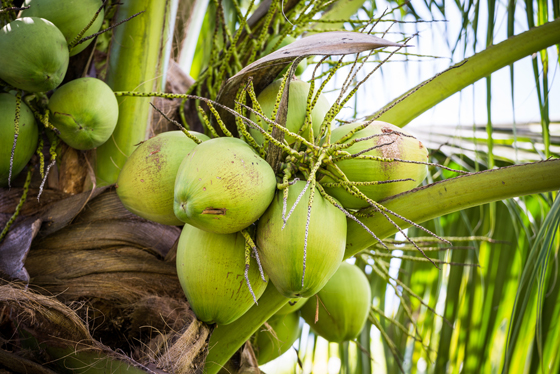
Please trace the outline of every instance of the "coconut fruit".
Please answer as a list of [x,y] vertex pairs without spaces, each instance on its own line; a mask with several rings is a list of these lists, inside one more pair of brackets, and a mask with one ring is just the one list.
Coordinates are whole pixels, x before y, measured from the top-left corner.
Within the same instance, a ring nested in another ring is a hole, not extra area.
[[40,92],[49,91],[60,85],[67,71],[69,60],[68,46],[63,34],[52,22],[41,18],[31,17],[24,17],[13,21],[3,27],[0,32],[0,78],[14,87],[31,92]]
[[86,150],[95,148],[106,142],[114,131],[118,118],[118,103],[112,89],[105,83],[99,79],[87,77],[74,80],[57,89],[50,99],[48,106],[51,113],[49,120],[60,132],[60,138],[71,147],[80,150]]
[[[310,298],[301,310],[302,316],[314,332],[331,342],[340,342],[355,339],[363,328],[368,317],[371,306],[371,291],[368,279],[358,267],[344,262],[328,282],[317,294],[320,300],[317,307],[317,298]],[[318,307],[318,321],[315,321]]]
[[279,310],[274,314],[277,315],[284,315],[288,314],[293,313],[300,310],[308,299],[309,298],[294,298],[296,299],[292,299]]
[[[280,35],[278,35],[273,37],[267,45],[264,51],[263,50],[263,55],[267,55],[292,43],[297,39],[290,36],[285,36],[279,44],[277,48],[273,49],[278,42]],[[304,72],[307,67],[307,60],[303,59],[298,65],[295,71],[295,75],[299,76]],[[279,75],[283,76],[289,67],[285,68]]]
[[198,145],[186,156],[179,168],[175,183],[174,204],[174,211],[177,218],[184,222],[210,232],[224,234],[237,232],[249,226],[261,216],[273,199],[276,186],[276,179],[273,171],[269,164],[264,160],[245,142],[236,138],[223,137],[209,140]]
[[[245,241],[241,233],[222,235],[207,232],[186,224],[183,229],[178,243],[176,263],[178,278],[189,303],[199,320],[210,324],[214,323],[223,325],[231,323],[243,315],[255,303],[246,283],[244,275],[245,265]],[[263,294],[267,285],[261,278],[256,261],[251,258],[248,277],[254,293],[257,299]]]
[[268,327],[264,324],[258,331],[254,340],[255,344],[253,347],[258,360],[258,364],[262,365],[277,358],[288,350],[298,338],[300,335],[299,313],[291,313],[286,315],[276,315],[267,321]]
[[[288,220],[286,225],[282,230],[283,222],[282,216],[283,198],[282,190],[278,192],[270,206],[259,221],[257,229],[257,246],[259,250],[262,265],[279,292],[286,297],[292,298],[299,297],[309,297],[318,292],[335,272],[342,261],[345,250],[347,224],[345,215],[321,196],[318,190],[315,191],[311,214],[307,244],[306,265],[304,283],[302,287],[305,233],[308,208],[307,204],[310,193],[308,189]],[[300,181],[289,187],[289,196],[287,201],[288,212],[307,183]]]
[[[169,131],[158,135],[140,144],[128,158],[119,175],[117,182],[117,193],[124,206],[131,212],[149,220],[168,225],[183,225],[184,223],[176,218],[173,209],[175,179],[180,165],[184,157],[198,144],[180,131]],[[190,132],[202,141],[209,140],[207,136],[200,133]]]
[[[15,131],[15,127],[16,97],[7,93],[0,93],[0,187],[4,187],[8,186],[10,164],[10,160],[13,146]],[[19,131],[14,156],[12,170],[12,179],[20,173],[31,158],[37,148],[38,138],[38,128],[31,110],[22,100],[20,106]]]
[[[24,6],[30,7],[22,12],[22,17],[39,17],[51,21],[62,33],[68,43],[72,42],[75,38],[89,23],[103,4],[102,0],[67,0],[63,1],[57,0],[26,0]],[[89,36],[99,31],[103,22],[104,12],[102,9],[95,21],[84,34],[83,37]],[[78,45],[70,51],[70,57],[84,50],[94,39],[91,39]]]
[[[359,182],[382,181],[411,178],[412,180],[408,181],[357,187],[361,192],[374,201],[378,201],[384,198],[415,188],[423,181],[427,174],[427,166],[423,164],[417,164],[397,162],[384,162],[373,160],[347,159],[335,163],[350,181]],[[427,162],[428,152],[425,146],[415,138],[390,132],[397,131],[407,135],[411,135],[404,130],[386,122],[374,121],[366,128],[357,132],[346,143],[355,139],[364,138],[375,135],[381,135],[367,140],[358,142],[344,150],[352,154],[356,154],[372,147],[384,144],[389,144],[366,152],[363,155],[423,162]],[[332,196],[339,200],[344,208],[355,209],[365,208],[370,205],[365,201],[353,196],[341,187],[325,187],[326,191]],[[336,142],[355,128],[363,124],[363,122],[357,122],[352,124],[341,126],[332,131],[331,143]],[[321,183],[333,183],[332,178],[326,177],[321,180]]]
[[[298,133],[304,124],[306,114],[307,98],[310,88],[310,84],[293,77],[289,86],[288,110],[286,122],[286,128],[293,133]],[[276,102],[277,95],[281,86],[282,80],[280,79],[275,81],[268,86],[258,95],[257,99],[265,116],[270,119]],[[316,104],[311,112],[313,133],[316,137],[326,114],[330,108],[330,104],[324,95],[320,94]],[[259,144],[263,144],[263,135],[257,130],[250,128],[250,132],[253,137]],[[295,142],[295,138],[291,136],[284,136],[289,145]],[[261,126],[266,131],[270,125],[267,122],[261,119]],[[309,132],[307,131],[301,134],[306,140],[310,140]],[[257,123],[257,116],[251,112],[250,119]]]

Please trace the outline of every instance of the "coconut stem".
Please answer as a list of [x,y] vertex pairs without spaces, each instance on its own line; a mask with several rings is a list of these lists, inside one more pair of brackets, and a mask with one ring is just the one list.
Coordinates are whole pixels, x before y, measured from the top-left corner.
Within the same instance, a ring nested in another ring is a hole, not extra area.
[[11,188],[11,183],[14,159],[17,142],[19,135],[19,121],[20,117],[21,99],[21,92],[18,91],[16,95],[16,106],[15,110],[14,129],[14,137],[13,144],[11,152],[10,161],[8,183],[9,188]]
[[47,169],[44,175],[40,186],[39,191],[37,198],[37,201],[39,201],[42,194],[43,190],[45,184],[50,170],[55,164],[57,156],[56,149],[60,141],[60,138],[56,137],[54,141],[52,143],[50,147],[49,152],[51,156],[51,161],[47,167]]
[[209,119],[207,115],[202,108],[203,107],[197,106],[197,110],[201,116],[204,124],[212,136],[214,138],[220,137],[219,136],[219,135],[211,124]]
[[76,36],[68,45],[69,52],[73,50],[76,46],[77,45],[81,43],[81,41],[80,40],[87,31],[93,24],[105,6],[108,0],[104,0],[104,1],[101,6],[94,15],[93,17],[85,27],[85,28],[80,31]]
[[251,248],[256,261],[257,261],[258,266],[261,277],[261,278],[265,283],[267,282],[265,277],[256,246],[253,240],[250,235],[245,228],[241,233],[245,239],[247,245]]
[[[259,152],[259,155],[264,159],[266,156],[266,152],[264,147],[256,143],[255,139],[252,136],[247,130],[247,128],[241,117],[235,116],[235,119],[238,131],[249,144],[252,147]],[[236,97],[235,110],[243,116],[246,117],[246,112],[245,108],[242,108],[241,104],[245,104],[246,100],[246,88],[243,87],[238,90]],[[251,83],[251,80],[248,82]]]
[[424,162],[418,161],[406,160],[395,158],[387,158],[369,155],[358,155],[360,156],[345,154],[341,154],[343,155],[337,157],[332,160],[335,162],[341,161],[343,160],[353,158],[351,159],[371,160],[383,162],[398,162],[405,163],[420,164],[429,166],[433,166],[438,167],[450,171],[463,174],[467,174],[470,172],[466,171],[453,169],[440,164],[434,163]]
[[382,240],[377,237],[371,230],[358,219],[339,204],[328,194],[326,192],[320,184],[316,185],[322,196],[334,206],[344,213],[347,217],[356,222],[365,230],[386,249],[389,250]]
[[251,250],[249,245],[247,241],[245,244],[245,266],[244,275],[249,291],[251,294],[256,305],[258,305],[257,299],[251,286],[248,273],[249,272],[250,264],[250,254]]
[[201,142],[203,141],[197,138],[197,137],[193,135],[182,125],[178,122],[170,118],[152,103],[150,101],[150,105],[167,120],[172,123],[176,125],[188,138],[192,140],[197,144],[203,143]]
[[28,171],[25,183],[23,189],[23,193],[18,204],[14,213],[5,225],[4,228],[0,234],[0,243],[4,239],[8,232],[11,226],[15,221],[19,214],[26,200],[30,183],[34,168],[30,167]]
[[[390,211],[384,207],[380,204],[366,197],[357,187],[353,186],[349,188],[354,192],[361,198],[366,200],[374,209],[385,217],[412,245],[414,245],[417,250],[421,252],[423,256],[427,258],[436,268],[440,269],[432,259],[428,257],[422,249],[411,239],[404,232],[384,211]],[[401,216],[398,216],[396,213],[390,212],[399,218],[409,223],[418,228],[422,229],[426,231],[432,235],[441,239],[441,241],[451,244],[451,243],[428,230],[408,220]]]
[[44,178],[44,168],[45,162],[44,155],[42,151],[43,150],[44,142],[42,137],[39,137],[39,140],[38,145],[36,150],[36,154],[37,154],[39,158],[39,162],[40,174],[41,178]]
[[369,186],[385,184],[398,182],[411,181],[415,181],[414,179],[410,178],[406,178],[404,179],[399,179],[380,181],[369,181],[361,182],[349,181],[351,182],[344,181],[332,183],[322,183],[323,187],[331,188],[335,188],[345,186]]

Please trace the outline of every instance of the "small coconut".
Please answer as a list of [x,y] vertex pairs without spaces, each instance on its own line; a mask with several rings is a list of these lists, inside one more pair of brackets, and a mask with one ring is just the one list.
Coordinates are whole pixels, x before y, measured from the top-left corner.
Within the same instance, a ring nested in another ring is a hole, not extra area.
[[[423,181],[427,174],[427,166],[423,164],[417,164],[397,162],[383,162],[375,160],[346,159],[336,163],[350,181],[359,182],[384,181],[409,178],[413,180],[407,181],[357,187],[361,192],[374,201],[378,201],[384,198],[415,188]],[[355,133],[346,143],[358,138],[365,138],[376,135],[381,135],[367,140],[358,142],[344,150],[352,154],[356,154],[375,146],[383,146],[363,153],[363,155],[423,162],[427,162],[428,152],[422,143],[415,138],[406,135],[411,135],[406,131],[386,122],[374,121],[366,128]],[[370,206],[367,202],[351,195],[341,187],[326,187],[325,190],[331,195],[340,201],[344,208],[358,209]],[[341,126],[332,131],[331,143],[336,142],[355,128],[363,124],[363,122],[358,122]],[[321,183],[333,183],[332,178],[326,177],[321,180]],[[397,134],[392,131],[400,132],[405,135]]]
[[[22,12],[22,17],[39,17],[51,21],[62,33],[68,43],[72,42],[77,35],[85,28],[94,17],[96,12],[101,8],[103,4],[102,0],[67,0],[63,1],[57,0],[26,0],[24,6],[30,7]],[[83,37],[89,36],[99,31],[103,22],[104,12],[102,9],[96,19],[90,27],[84,34]],[[70,57],[84,50],[94,39],[91,39],[78,45],[70,52]]]
[[[0,93],[0,187],[7,187],[9,178],[10,160],[13,146],[15,131],[15,127],[16,97],[7,93]],[[20,104],[19,132],[14,155],[12,171],[12,180],[20,173],[33,155],[37,147],[38,139],[38,128],[31,110],[22,100]]]
[[[344,262],[328,282],[317,294],[320,300],[317,307],[317,301],[315,297],[310,298],[301,310],[302,316],[314,332],[331,342],[340,342],[355,339],[363,328],[368,317],[371,306],[371,291],[368,279],[358,267]],[[315,321],[318,307],[318,322]]]
[[[289,86],[288,112],[286,122],[286,128],[292,132],[297,133],[301,129],[305,122],[307,102],[307,98],[310,88],[310,84],[293,77]],[[268,86],[258,95],[257,99],[265,116],[270,119],[276,102],[276,98],[281,86],[282,80],[280,79],[275,81]],[[317,137],[321,125],[327,112],[330,108],[330,104],[324,95],[320,94],[316,104],[311,112],[313,133]],[[250,133],[259,144],[263,144],[263,135],[257,130],[250,128]],[[285,140],[290,144],[294,143],[296,139],[291,136],[285,136]],[[261,119],[262,129],[267,130],[269,126],[267,122]],[[257,116],[251,112],[250,119],[257,123]],[[306,140],[310,140],[309,132],[301,134]]]
[[31,92],[42,92],[49,91],[60,85],[67,71],[69,60],[68,46],[65,38],[61,31],[50,21],[35,17],[24,17],[11,22],[0,29],[0,79],[17,88]]
[[174,204],[174,212],[178,219],[204,230],[216,233],[224,234],[237,232],[249,226],[261,216],[273,199],[276,186],[276,178],[270,165],[257,154],[250,146],[240,139],[223,137],[212,139],[196,146],[185,158],[179,168],[175,183]]
[[[311,214],[307,244],[306,267],[303,287],[302,285],[305,234],[308,208],[309,189],[308,189],[288,220],[284,229],[282,216],[283,198],[282,190],[278,192],[270,206],[259,221],[257,229],[257,246],[259,250],[262,265],[279,292],[283,295],[290,298],[301,297],[309,297],[318,292],[335,272],[342,261],[345,250],[347,221],[344,214],[321,196],[318,190],[315,191]],[[289,187],[289,196],[287,200],[287,210],[288,212],[305,186],[306,182],[300,181]]]
[[[127,160],[120,173],[117,182],[117,193],[124,206],[131,212],[149,220],[168,225],[183,225],[184,223],[176,218],[173,209],[174,187],[176,175],[180,165],[185,156],[198,144],[188,137],[181,131],[169,131],[158,135],[140,144]],[[190,132],[202,141],[210,140],[205,134]]]
[[[186,224],[183,229],[178,243],[176,263],[179,280],[189,303],[199,320],[210,324],[215,323],[219,325],[229,324],[243,315],[255,303],[246,283],[244,275],[245,265],[245,239],[240,233],[221,235],[207,232]],[[248,277],[257,300],[263,294],[267,285],[261,278],[256,261],[251,258]]]
[[258,360],[258,364],[262,365],[277,358],[290,349],[300,335],[301,330],[299,320],[299,313],[291,313],[284,315],[276,315],[267,321],[268,327],[264,325],[260,328],[256,335],[254,349]]
[[88,77],[74,80],[57,89],[50,99],[48,106],[51,112],[50,121],[60,132],[60,138],[71,147],[80,150],[86,150],[95,148],[106,142],[112,134],[117,123],[119,110],[116,98],[111,88],[101,80]]

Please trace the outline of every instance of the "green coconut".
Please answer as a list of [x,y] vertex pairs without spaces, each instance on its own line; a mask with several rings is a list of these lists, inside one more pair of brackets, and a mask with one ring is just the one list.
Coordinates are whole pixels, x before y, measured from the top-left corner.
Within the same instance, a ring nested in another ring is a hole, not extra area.
[[[183,225],[184,223],[176,218],[173,210],[174,188],[175,180],[180,164],[184,158],[197,144],[181,131],[170,131],[158,135],[140,144],[128,158],[119,175],[117,182],[117,193],[124,206],[131,212],[149,220],[168,225]],[[190,132],[202,141],[209,140],[206,135],[195,132]]]
[[[273,49],[278,42],[280,35],[278,35],[273,37],[267,45],[264,51],[263,50],[263,55],[267,55],[274,51],[282,48],[294,42],[296,39],[290,36],[285,36],[283,40],[280,43],[277,48]],[[304,72],[307,67],[307,59],[303,59],[298,65],[294,74],[298,76]],[[280,75],[283,76],[289,67],[281,71]]]
[[40,92],[49,91],[60,85],[67,71],[69,60],[68,46],[63,34],[52,22],[41,18],[31,17],[24,17],[13,21],[3,27],[0,31],[0,78],[14,87],[31,92]]
[[[288,111],[286,122],[286,128],[292,132],[297,133],[301,129],[304,124],[306,114],[307,98],[310,88],[309,84],[296,78],[291,80],[289,88]],[[276,102],[276,98],[281,85],[282,80],[280,79],[275,81],[268,86],[258,95],[257,99],[265,116],[270,119]],[[320,94],[316,104],[311,112],[313,133],[317,137],[321,125],[327,112],[330,108],[330,104],[324,95]],[[250,128],[250,133],[259,144],[263,144],[263,135],[257,130]],[[290,144],[294,143],[296,139],[291,136],[285,136],[285,140]],[[268,123],[261,119],[261,125],[264,130],[268,129]],[[257,116],[251,112],[250,119],[257,123]],[[306,140],[310,140],[309,132],[301,134]]]
[[74,80],[57,89],[50,99],[48,106],[51,113],[49,120],[60,132],[60,138],[71,147],[80,150],[87,150],[95,148],[106,142],[111,136],[117,123],[119,110],[116,98],[111,88],[101,80],[87,77]]
[[[357,266],[343,262],[337,271],[318,294],[320,301],[317,306],[317,298],[310,298],[301,310],[302,316],[314,332],[331,342],[340,342],[355,339],[362,330],[368,317],[371,306],[371,291],[368,279],[365,275]],[[318,309],[318,320],[315,322]]]
[[[245,241],[241,233],[222,235],[207,232],[186,224],[182,231],[178,244],[176,261],[178,278],[189,303],[199,320],[211,324],[226,325],[236,320],[255,304],[244,277],[245,263]],[[257,262],[251,258],[248,277],[257,300],[264,293],[267,283],[261,280]]]
[[279,310],[274,314],[277,315],[285,315],[287,314],[296,312],[300,310],[308,299],[309,298],[294,298],[296,299],[292,299]]
[[273,317],[267,321],[268,327],[264,324],[258,331],[254,340],[255,344],[253,347],[258,360],[258,364],[262,365],[277,358],[290,349],[300,335],[301,330],[299,320],[299,313],[291,313],[286,315],[278,315]]
[[[366,186],[360,186],[357,188],[369,198],[375,201],[410,190],[418,186],[425,178],[428,170],[426,165],[397,162],[384,162],[373,160],[347,159],[336,163],[350,181],[359,182],[384,181],[409,178],[413,180],[408,181]],[[379,121],[374,121],[365,129],[359,131],[350,138],[346,143],[354,139],[363,138],[378,134],[387,134],[357,143],[344,150],[352,154],[356,154],[372,147],[388,143],[393,143],[364,153],[365,155],[414,161],[427,162],[428,152],[421,142],[415,138],[396,134],[389,134],[394,130],[410,136],[407,131],[385,122]],[[325,190],[332,196],[339,200],[344,208],[358,209],[370,206],[367,202],[351,195],[341,187],[326,187]],[[357,122],[352,124],[341,126],[332,131],[331,142],[336,142],[353,129],[363,124],[363,122]],[[330,183],[334,182],[330,177],[324,177],[320,183]]]
[[[0,93],[0,187],[8,187],[11,152],[12,152],[15,132],[15,125],[16,97],[7,93]],[[12,180],[20,173],[32,157],[37,147],[38,139],[38,128],[31,110],[22,100],[20,105],[19,132],[14,155],[12,171]]]
[[[57,0],[26,0],[24,6],[30,7],[22,12],[22,17],[39,17],[51,21],[62,33],[66,39],[67,43],[71,43],[74,39],[89,23],[103,4],[102,0],[67,0],[63,1]],[[102,25],[105,11],[101,10],[95,21],[84,34],[83,37],[89,36],[99,31]],[[70,57],[84,50],[94,39],[91,39],[78,45],[70,51]]]
[[202,143],[195,147],[185,158],[179,168],[175,183],[174,206],[175,215],[182,221],[207,231],[222,234],[233,233],[248,227],[260,217],[273,199],[276,186],[276,179],[273,171],[269,164],[264,160],[247,144],[240,139],[223,137],[210,140]]
[[[283,295],[290,298],[301,297],[309,297],[318,292],[335,272],[342,261],[345,250],[347,221],[345,215],[321,196],[318,190],[315,191],[311,214],[307,245],[306,266],[304,284],[302,288],[305,231],[308,209],[309,189],[308,189],[288,220],[284,230],[282,216],[283,196],[282,191],[278,192],[270,206],[259,221],[257,231],[257,247],[259,248],[262,265],[279,292]],[[289,196],[287,200],[287,211],[290,210],[306,183],[300,181],[289,187]]]

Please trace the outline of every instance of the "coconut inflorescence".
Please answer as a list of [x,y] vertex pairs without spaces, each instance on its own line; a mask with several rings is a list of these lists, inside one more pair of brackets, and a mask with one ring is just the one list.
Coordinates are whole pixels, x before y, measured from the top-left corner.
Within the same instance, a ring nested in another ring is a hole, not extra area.
[[[281,294],[287,297],[309,297],[318,292],[335,272],[342,261],[346,244],[346,218],[344,214],[327,201],[317,191],[312,206],[309,227],[306,231],[308,211],[307,201],[311,192],[307,190],[285,225],[283,217],[283,193],[277,193],[272,203],[259,221],[257,229],[257,245],[260,251],[264,270],[269,276],[272,282]],[[304,190],[306,182],[300,181],[289,187],[287,206],[292,207],[300,194]]]
[[[345,174],[349,181],[370,183],[370,185],[361,185],[357,187],[367,198],[375,201],[410,190],[418,186],[425,178],[427,174],[427,161],[428,153],[426,148],[420,141],[413,137],[408,132],[388,123],[380,121],[373,121],[365,129],[358,131],[342,144],[347,144],[353,142],[357,139],[366,139],[355,144],[344,150],[352,155],[370,156],[370,159],[359,159],[350,157],[336,162],[336,166]],[[329,184],[335,182],[327,176],[322,181],[327,192],[340,201],[345,208],[358,209],[368,207],[369,203],[341,187],[333,187]],[[357,122],[352,124],[341,126],[332,131],[331,142],[336,142],[341,139],[351,131],[363,125],[363,122]],[[394,159],[405,161],[390,161]]]
[[[10,169],[10,160],[12,155],[15,133],[15,123],[17,100],[14,95],[7,93],[0,93],[0,187],[6,187],[9,185]],[[35,121],[33,114],[29,108],[24,102],[20,100],[19,118],[18,125],[19,129],[13,157],[11,175],[12,179],[20,173],[31,158],[37,148],[38,138],[38,127]]]
[[[288,112],[286,122],[286,128],[293,133],[298,133],[304,125],[307,111],[307,100],[311,85],[294,77],[289,86]],[[319,94],[316,104],[311,112],[311,118],[312,122],[307,131],[303,130],[301,134],[306,140],[310,140],[310,127],[315,137],[318,133],[321,125],[330,107],[328,100],[323,94]],[[257,98],[263,113],[270,120],[276,103],[277,96],[282,84],[282,80],[280,79],[275,81],[264,89]],[[254,129],[250,129],[251,134],[259,144],[263,144],[263,135],[258,131]],[[284,138],[290,144],[295,143],[295,138],[289,135]],[[269,126],[266,121],[261,120],[263,130],[268,130]],[[257,123],[257,117],[254,113],[250,115],[251,120]]]

